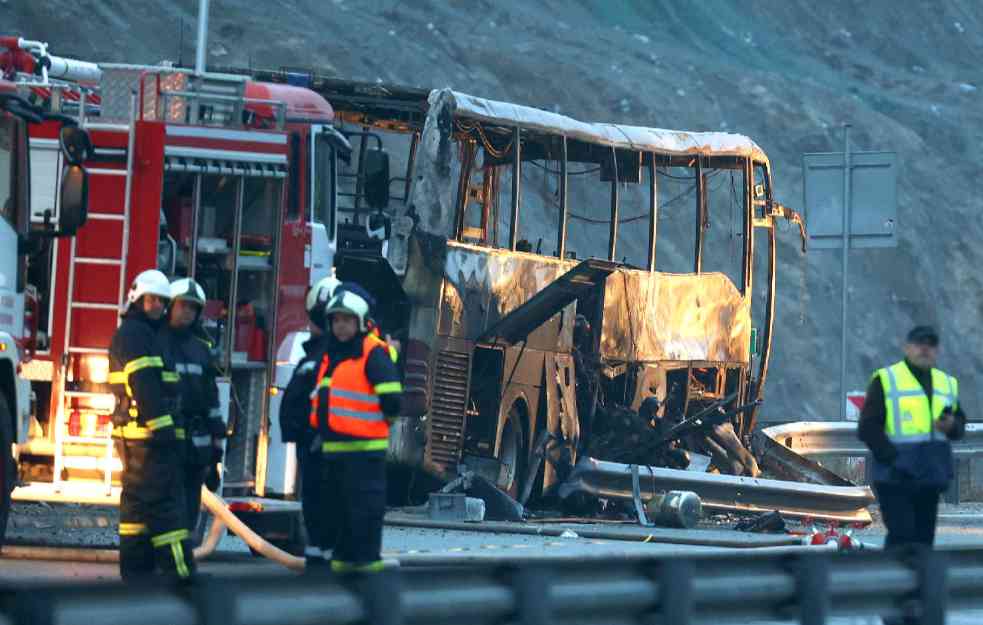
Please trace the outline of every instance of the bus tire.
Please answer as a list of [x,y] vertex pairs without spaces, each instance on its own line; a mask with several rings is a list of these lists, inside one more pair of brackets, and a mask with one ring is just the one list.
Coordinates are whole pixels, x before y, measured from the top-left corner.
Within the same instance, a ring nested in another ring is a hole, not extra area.
[[498,457],[501,466],[499,476],[498,487],[514,499],[518,498],[522,485],[527,478],[526,474],[528,462],[528,446],[526,440],[526,423],[524,415],[524,403],[520,400],[516,400],[510,409],[503,425]]

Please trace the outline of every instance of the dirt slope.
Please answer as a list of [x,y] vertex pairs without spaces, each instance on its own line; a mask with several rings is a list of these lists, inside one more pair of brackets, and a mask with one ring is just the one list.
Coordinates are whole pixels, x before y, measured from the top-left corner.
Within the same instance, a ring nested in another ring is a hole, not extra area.
[[[981,260],[977,162],[983,130],[980,102],[983,7],[969,0],[891,2],[887,1],[679,2],[647,0],[608,2],[547,0],[543,2],[394,0],[265,2],[213,0],[208,62],[221,65],[310,66],[341,76],[432,86],[450,86],[482,96],[520,101],[586,119],[695,130],[725,129],[751,135],[772,157],[779,200],[796,208],[802,204],[801,152],[840,150],[840,123],[850,120],[857,148],[894,150],[900,154],[900,244],[897,249],[852,253],[849,376],[851,387],[862,388],[872,369],[896,358],[900,338],[914,322],[936,323],[944,333],[943,365],[962,378],[964,402],[971,416],[983,407],[983,385],[973,380],[980,365]],[[765,416],[775,420],[834,417],[837,413],[839,331],[839,257],[830,251],[798,256],[794,231],[783,234],[776,351]],[[167,58],[192,63],[197,2],[0,0],[0,31],[56,42],[56,51],[95,60],[148,63]],[[686,246],[665,245],[659,254],[682,254]]]

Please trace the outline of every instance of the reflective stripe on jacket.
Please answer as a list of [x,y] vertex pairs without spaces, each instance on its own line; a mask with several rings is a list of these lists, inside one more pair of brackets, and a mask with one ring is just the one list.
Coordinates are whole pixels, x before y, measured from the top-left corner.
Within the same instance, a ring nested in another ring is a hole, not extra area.
[[885,430],[890,440],[895,443],[909,443],[929,441],[935,438],[934,423],[948,406],[954,411],[958,406],[958,381],[953,377],[937,369],[931,370],[933,396],[930,402],[922,386],[910,370],[905,362],[901,361],[890,366],[879,370],[874,374],[880,378],[884,391],[886,408]]
[[[366,373],[366,364],[373,348],[383,347],[389,355],[389,346],[376,336],[369,334],[363,338],[361,354],[358,358],[347,358],[338,362],[332,371],[327,353],[322,359],[317,378],[317,397],[313,399],[310,417],[311,425],[316,428],[322,425],[325,413],[327,413],[327,426],[333,432],[358,439],[354,441],[328,441],[323,444],[322,451],[327,452],[385,450],[388,446],[389,426],[381,407],[379,396],[388,393],[400,393],[403,389],[398,381],[384,382],[373,386]],[[326,406],[322,404],[322,398],[327,398]]]
[[152,323],[139,311],[131,309],[124,316],[122,323],[114,335],[109,350],[109,363],[110,369],[108,381],[116,398],[116,407],[114,413],[114,437],[132,439],[175,440],[178,415],[173,413],[173,395],[168,382],[177,375],[174,371],[167,369]]

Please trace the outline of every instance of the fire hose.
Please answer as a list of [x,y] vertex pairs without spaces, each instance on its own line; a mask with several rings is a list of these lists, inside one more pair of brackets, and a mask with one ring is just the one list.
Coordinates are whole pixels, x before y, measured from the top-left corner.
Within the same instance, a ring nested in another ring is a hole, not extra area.
[[[297,572],[303,572],[305,568],[305,559],[287,553],[268,542],[253,531],[234,514],[223,500],[206,488],[202,486],[202,504],[215,518],[201,546],[194,549],[194,557],[196,561],[204,560],[214,553],[226,528],[234,533],[258,554]],[[5,545],[0,552],[4,558],[109,563],[120,561],[118,550],[110,549],[15,545]]]
[[230,511],[226,503],[219,497],[206,488],[202,486],[202,504],[215,517],[212,526],[203,544],[194,551],[195,560],[203,560],[210,556],[214,551],[222,535],[222,530],[226,527],[235,534],[257,553],[294,571],[303,572],[305,568],[305,559],[290,554],[273,545],[258,535]]

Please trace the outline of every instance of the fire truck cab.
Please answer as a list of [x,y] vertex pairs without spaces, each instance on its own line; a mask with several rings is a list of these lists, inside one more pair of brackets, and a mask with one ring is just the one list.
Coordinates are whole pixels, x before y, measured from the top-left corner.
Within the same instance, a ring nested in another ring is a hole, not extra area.
[[[222,491],[227,495],[290,495],[295,475],[292,450],[280,443],[277,427],[278,389],[286,384],[307,331],[304,298],[309,285],[332,271],[336,243],[334,218],[336,162],[350,153],[349,141],[333,128],[333,109],[319,94],[295,85],[254,82],[243,76],[192,71],[175,67],[102,64],[99,84],[78,105],[94,147],[89,161],[90,220],[72,241],[63,240],[31,256],[31,264],[40,295],[34,362],[23,370],[39,400],[19,450],[21,479],[29,484],[13,493],[19,499],[112,504],[118,496],[119,462],[109,437],[113,399],[109,391],[107,347],[117,326],[128,285],[139,272],[157,267],[172,278],[193,277],[207,292],[202,324],[214,340],[222,407],[229,429]],[[52,128],[44,125],[31,134],[31,151],[44,166],[33,171],[34,184],[50,189],[58,186],[58,159],[51,151]],[[31,205],[31,220],[43,219],[45,207],[40,198]]]
[[[32,356],[28,337],[35,317],[26,302],[32,299],[27,282],[27,256],[32,249],[56,237],[71,236],[85,223],[87,203],[87,173],[80,165],[89,147],[87,134],[65,119],[43,122],[46,115],[25,99],[19,84],[2,78],[7,72],[0,72],[0,544],[2,544],[13,489],[17,478],[15,459],[12,452],[16,444],[24,441],[24,426],[30,418],[32,405],[30,383],[19,375]],[[60,174],[62,181],[55,198],[60,210],[57,222],[52,221],[50,213],[41,225],[30,224],[31,176],[28,125],[38,125],[43,123],[62,129],[57,133],[60,158],[64,167]]]

